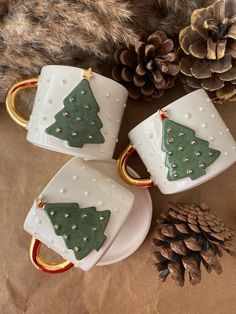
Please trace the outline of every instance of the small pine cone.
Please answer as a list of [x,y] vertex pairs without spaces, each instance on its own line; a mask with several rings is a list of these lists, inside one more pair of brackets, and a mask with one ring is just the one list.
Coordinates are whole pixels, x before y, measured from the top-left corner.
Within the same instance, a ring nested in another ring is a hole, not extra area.
[[179,39],[181,47],[185,55],[182,58],[180,62],[180,70],[186,77],[186,82],[189,87],[193,89],[203,88],[207,91],[211,93],[212,100],[216,103],[222,103],[229,100],[231,101],[236,100],[236,0],[218,0],[212,6],[195,10],[192,14],[191,21],[191,25],[185,28],[180,32]]
[[176,77],[179,71],[179,66],[176,61],[177,57],[174,48],[173,40],[167,38],[166,34],[161,31],[157,31],[149,36],[147,34],[143,34],[140,40],[135,42],[135,45],[128,48],[121,48],[117,49],[114,55],[114,59],[116,63],[112,71],[112,75],[115,80],[119,82],[123,82],[124,86],[128,89],[129,96],[134,99],[142,98],[146,100],[149,100],[161,97],[166,89],[170,88],[174,85]]
[[222,256],[222,249],[235,257],[236,252],[232,244],[233,233],[230,228],[225,226],[209,208],[205,203],[198,206],[194,204],[191,205],[179,203],[169,202],[169,207],[167,211],[163,211],[159,220],[153,244],[155,247],[154,257],[155,261],[154,266],[159,273],[160,280],[164,282],[171,272],[172,277],[179,286],[184,286],[185,274],[187,271],[189,275],[189,280],[192,285],[198,284],[201,280],[201,263],[209,273],[213,268],[217,274],[222,274],[222,269],[218,259]]

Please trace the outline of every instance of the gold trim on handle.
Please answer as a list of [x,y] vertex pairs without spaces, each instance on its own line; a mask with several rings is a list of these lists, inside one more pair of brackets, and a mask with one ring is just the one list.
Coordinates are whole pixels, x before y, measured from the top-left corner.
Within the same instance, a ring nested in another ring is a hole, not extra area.
[[75,265],[68,260],[63,260],[62,262],[54,263],[49,263],[44,260],[39,254],[41,245],[41,241],[38,240],[34,238],[32,238],[29,251],[31,261],[36,268],[42,271],[49,273],[60,273],[65,271]]
[[129,184],[140,188],[144,188],[151,187],[153,184],[153,180],[151,179],[144,179],[134,178],[128,173],[127,166],[127,162],[129,157],[135,152],[135,147],[130,144],[129,144],[120,155],[117,162],[118,170],[119,173],[121,177],[125,182]]
[[28,117],[25,116],[17,110],[16,106],[16,102],[15,102],[17,94],[21,91],[28,88],[33,88],[37,87],[38,83],[38,77],[32,77],[34,78],[30,78],[17,82],[11,86],[7,93],[6,100],[6,107],[9,114],[14,121],[21,126],[25,128],[27,128]]

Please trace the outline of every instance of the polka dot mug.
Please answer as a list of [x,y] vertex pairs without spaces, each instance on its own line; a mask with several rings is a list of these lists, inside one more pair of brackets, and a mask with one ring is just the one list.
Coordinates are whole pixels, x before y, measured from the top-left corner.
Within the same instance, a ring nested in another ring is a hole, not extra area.
[[[133,230],[121,230],[132,211],[134,203],[134,194],[127,189],[98,168],[91,165],[91,161],[85,161],[80,158],[74,157],[59,171],[44,189],[32,206],[26,218],[24,225],[24,229],[33,236],[30,248],[30,258],[35,267],[47,273],[58,273],[63,272],[73,266],[77,267],[85,271],[89,270],[98,263],[110,248],[120,233],[123,232],[124,239],[133,235]],[[40,256],[40,250],[41,242],[64,258],[65,259],[57,263],[50,263]],[[123,253],[123,246],[119,249]]]
[[[9,89],[6,99],[6,104],[8,112],[15,122],[28,130],[27,136],[27,140],[38,146],[52,150],[84,158],[93,159],[111,159],[114,151],[121,122],[128,94],[126,89],[118,83],[110,79],[96,73],[91,72],[91,69],[85,70],[78,68],[66,66],[50,65],[43,68],[39,77],[27,79],[16,83]],[[23,115],[17,110],[15,101],[17,93],[24,89],[33,87],[37,87],[37,90],[32,113],[29,119]]]
[[[133,129],[128,134],[131,144],[127,146],[120,156],[118,162],[118,169],[121,176],[125,182],[138,187],[145,187],[155,185],[159,188],[162,193],[167,194],[181,192],[190,189],[207,181],[224,171],[236,161],[236,143],[230,132],[205,91],[201,89],[189,94],[177,100],[145,120]],[[151,176],[149,179],[135,179],[128,173],[127,166],[128,159],[136,150]]]

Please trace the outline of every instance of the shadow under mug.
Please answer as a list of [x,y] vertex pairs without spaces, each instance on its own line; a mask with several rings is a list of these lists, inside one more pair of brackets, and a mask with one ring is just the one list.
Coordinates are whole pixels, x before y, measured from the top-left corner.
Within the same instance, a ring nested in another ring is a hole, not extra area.
[[[89,85],[92,93],[97,104],[95,119],[99,120],[98,130],[102,135],[104,142],[96,143],[89,139],[94,138],[88,133],[97,127],[95,122],[87,120],[89,116],[94,117],[88,111],[82,121],[72,121],[72,124],[68,126],[84,123],[81,133],[86,134],[87,140],[82,147],[70,146],[69,142],[53,135],[48,134],[44,131],[56,122],[55,115],[62,111],[65,106],[65,99],[68,98],[83,79],[84,69],[67,66],[50,65],[43,67],[40,76],[26,79],[13,84],[8,91],[6,98],[6,104],[7,110],[11,118],[18,124],[28,130],[26,139],[35,145],[48,149],[88,159],[111,159],[113,155],[116,144],[120,126],[126,104],[128,93],[126,89],[121,85],[113,80],[96,73],[92,73],[93,77],[89,79]],[[30,118],[25,116],[17,110],[16,99],[17,94],[21,91],[30,88],[37,88],[32,112]],[[91,106],[84,105],[82,97],[90,94],[83,90],[83,95],[79,95],[79,106],[87,106],[88,110],[92,112]],[[80,137],[80,131],[72,133]],[[85,98],[85,102],[89,100]]]
[[[131,142],[124,150],[119,157],[118,162],[118,170],[120,175],[125,182],[136,187],[143,188],[156,185],[163,194],[170,194],[184,191],[190,189],[203,183],[218,175],[232,165],[236,160],[236,144],[234,139],[215,107],[204,90],[200,89],[189,94],[179,99],[162,109],[162,111],[154,114],[142,122],[130,131],[128,135]],[[151,176],[149,179],[141,179],[133,178],[126,169],[130,156],[137,152],[142,160]],[[174,126],[164,131],[164,123],[161,123],[166,119],[168,125]],[[170,178],[170,173],[174,174],[177,178]],[[183,172],[184,170],[184,175],[180,176]]]

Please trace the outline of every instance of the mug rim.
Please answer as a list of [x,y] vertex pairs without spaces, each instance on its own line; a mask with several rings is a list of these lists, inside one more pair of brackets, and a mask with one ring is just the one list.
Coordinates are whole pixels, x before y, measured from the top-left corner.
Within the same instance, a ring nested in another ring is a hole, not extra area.
[[183,96],[171,102],[162,108],[159,109],[155,112],[143,120],[134,127],[128,132],[128,136],[137,128],[138,128],[145,122],[153,116],[156,115],[159,110],[168,108],[169,106],[178,102],[178,103],[182,101],[184,99],[190,96],[191,94],[191,96],[196,93],[196,94],[204,92],[203,93],[210,99],[208,96],[208,95],[204,89],[201,88],[196,90],[190,93],[186,94]]
[[[120,88],[123,89],[124,93],[125,91],[128,97],[128,90],[121,84],[111,78],[105,76],[96,72],[92,71],[92,73],[99,77],[99,78],[110,82]],[[79,67],[64,65],[58,65],[54,64],[56,65],[46,65],[42,67],[40,72],[39,77],[40,77],[43,70],[44,69],[51,68],[55,67],[54,68],[60,67],[61,68],[70,68],[81,71],[84,71],[84,69]]]

